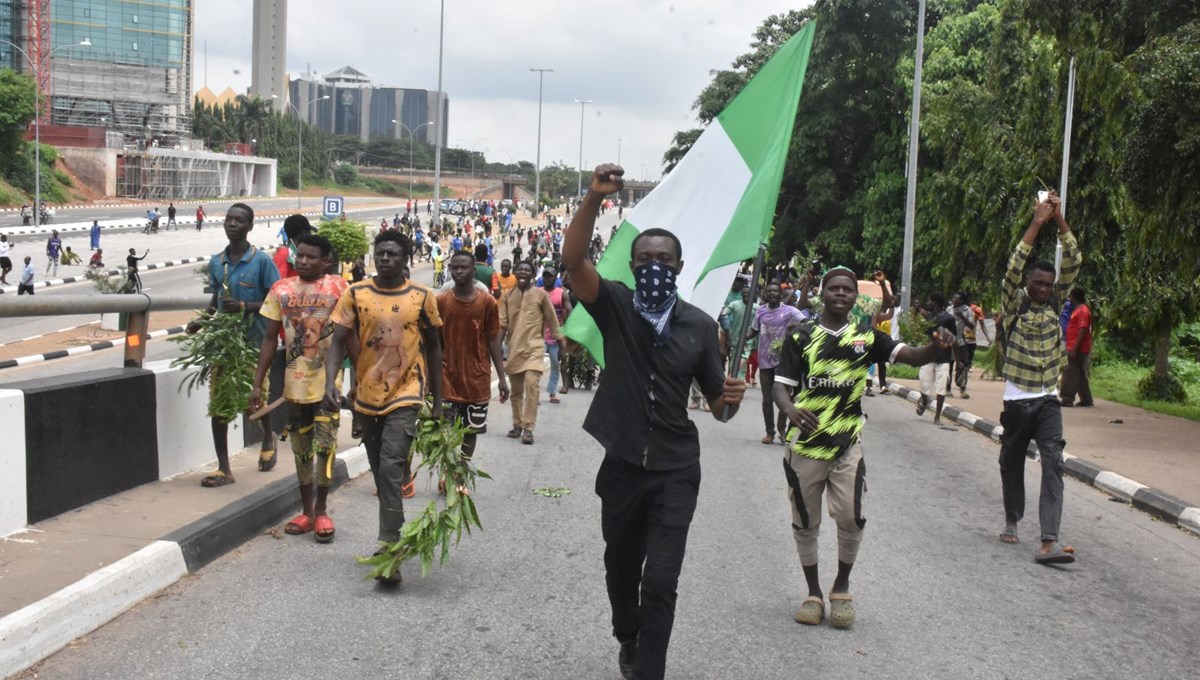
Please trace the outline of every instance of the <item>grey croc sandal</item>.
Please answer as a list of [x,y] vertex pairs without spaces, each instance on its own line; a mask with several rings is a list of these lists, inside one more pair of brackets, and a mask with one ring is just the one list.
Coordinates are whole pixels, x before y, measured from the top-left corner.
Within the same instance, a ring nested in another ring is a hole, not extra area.
[[834,628],[845,629],[850,628],[853,624],[855,620],[855,611],[853,603],[853,596],[848,593],[829,593],[830,607],[830,620],[831,624]]
[[823,619],[825,607],[823,598],[816,596],[809,596],[804,601],[794,616],[794,620],[798,623],[806,625],[819,625]]

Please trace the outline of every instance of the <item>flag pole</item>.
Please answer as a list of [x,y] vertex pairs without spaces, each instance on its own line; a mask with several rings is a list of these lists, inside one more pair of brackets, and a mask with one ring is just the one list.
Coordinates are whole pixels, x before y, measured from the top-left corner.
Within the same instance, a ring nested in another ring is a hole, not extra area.
[[[749,296],[750,300],[746,312],[743,316],[741,326],[738,330],[738,334],[735,351],[731,354],[729,362],[729,376],[737,376],[741,369],[741,358],[746,342],[746,334],[749,329],[751,321],[751,311],[757,297],[759,276],[764,265],[766,244],[760,244],[753,266]],[[725,405],[723,415],[723,420],[728,420],[731,416],[730,407]]]

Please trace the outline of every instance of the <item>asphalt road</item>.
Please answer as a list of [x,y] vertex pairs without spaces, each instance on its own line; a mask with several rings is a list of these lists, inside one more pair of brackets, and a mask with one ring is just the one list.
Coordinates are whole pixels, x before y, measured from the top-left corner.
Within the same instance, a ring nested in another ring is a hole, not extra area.
[[[148,264],[212,254],[221,250],[227,242],[221,228],[215,226],[198,232],[193,229],[165,231],[155,234],[143,234],[137,231],[103,233],[101,239],[108,267],[123,265],[128,249],[134,247],[139,255],[149,248],[151,253],[143,263]],[[0,387],[7,383],[80,371],[121,366],[122,349],[115,348],[50,361],[0,370]],[[97,321],[98,315],[70,315],[49,317],[14,317],[0,322],[0,345]],[[200,294],[204,288],[194,270],[202,264],[189,264],[141,272],[146,292],[164,294]],[[258,219],[250,237],[252,243],[261,247],[273,247],[282,222],[279,218]],[[37,289],[36,295],[89,294],[94,291],[92,283],[86,281]],[[32,253],[37,270],[37,280],[45,279],[45,257],[37,258],[43,252],[40,239],[36,246],[15,246],[12,255],[17,263],[26,254]],[[146,361],[169,359],[179,355],[174,344],[159,339],[148,342]],[[64,234],[64,246],[69,246],[85,260],[90,257],[88,235],[79,233]],[[395,213],[394,209],[383,207],[354,216],[369,224]],[[430,264],[418,263],[413,272],[414,279],[427,285],[433,283]],[[606,237],[616,221],[615,213],[599,217],[596,228]],[[82,275],[86,266],[59,266],[59,277]],[[510,247],[504,245],[498,249],[505,256],[509,255]],[[20,274],[10,274],[10,281],[16,281]]]
[[[55,224],[111,220],[144,219],[148,209],[158,208],[162,214],[162,225],[166,225],[168,200],[156,203],[146,202],[132,206],[105,205],[101,204],[76,208],[56,208],[51,222],[45,225],[52,228]],[[209,220],[222,218],[216,211],[240,200],[235,198],[226,198],[207,200],[200,203],[193,201],[178,202],[177,207],[177,220],[194,220],[197,205],[204,204]],[[296,207],[295,196],[255,199],[240,199],[257,210],[286,210]],[[23,226],[22,219],[19,211],[0,213],[0,228]],[[360,205],[365,202],[386,201],[395,203],[396,199],[381,197],[350,197],[347,206]],[[321,209],[320,197],[304,197],[301,203],[305,211]],[[131,199],[107,199],[115,204],[135,201]]]
[[[675,678],[1186,678],[1200,665],[1194,632],[1200,624],[1200,541],[1069,479],[1062,538],[1078,548],[1081,562],[1065,568],[1042,567],[1032,561],[1036,526],[1026,521],[1021,546],[1002,545],[996,538],[1002,522],[996,446],[971,432],[938,430],[894,397],[871,398],[864,449],[869,472],[866,536],[852,583],[859,619],[853,631],[798,626],[790,618],[805,594],[790,529],[780,447],[760,445],[759,395],[750,394],[742,413],[727,425],[695,412],[702,436],[704,476],[682,580],[667,676]],[[579,429],[591,394],[572,393],[559,405],[542,404],[535,446],[505,439],[509,409],[494,402],[477,462],[496,479],[482,482],[476,497],[485,528],[454,548],[451,562],[422,579],[414,566],[404,567],[405,585],[393,592],[367,580],[352,558],[372,551],[377,512],[369,478],[361,478],[337,493],[330,506],[339,534],[333,545],[316,545],[310,537],[258,538],[49,659],[23,677],[74,679],[177,678],[617,678],[617,646],[609,634],[597,500],[591,489],[602,451]],[[825,584],[832,580],[836,546],[834,532],[826,530],[821,540]],[[433,486],[422,478],[409,513],[433,499]],[[555,500],[530,493],[543,486],[569,487],[573,493]],[[1036,490],[1036,466],[1030,465],[1026,483]]]

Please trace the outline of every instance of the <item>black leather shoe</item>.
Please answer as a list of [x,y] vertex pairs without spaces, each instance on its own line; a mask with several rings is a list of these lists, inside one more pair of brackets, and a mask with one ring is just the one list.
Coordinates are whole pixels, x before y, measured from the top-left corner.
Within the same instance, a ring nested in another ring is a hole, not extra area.
[[637,653],[638,644],[636,640],[620,643],[619,662],[619,666],[620,672],[624,680],[631,680],[633,676],[634,665]]

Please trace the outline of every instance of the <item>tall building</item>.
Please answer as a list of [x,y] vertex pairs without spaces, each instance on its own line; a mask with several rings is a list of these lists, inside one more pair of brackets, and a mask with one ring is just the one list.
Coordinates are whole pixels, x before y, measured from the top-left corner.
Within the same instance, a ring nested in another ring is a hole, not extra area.
[[[58,125],[106,127],[122,133],[132,143],[171,145],[190,135],[190,118],[193,0],[156,0],[152,2],[133,2],[126,0],[43,0],[42,7],[49,5],[49,55],[43,63],[50,124]],[[30,52],[29,8],[33,0],[0,0],[0,39],[9,40]],[[31,69],[22,55],[6,45],[0,45],[0,65],[29,73]],[[86,48],[78,44],[86,40],[92,44]]]
[[[431,144],[437,138],[444,147],[448,139],[448,97],[443,96],[443,128],[439,133],[430,121],[436,121],[438,92],[419,89],[375,86],[367,75],[348,65],[322,77],[309,72],[289,83],[290,101],[295,105],[303,120],[331,134],[357,137],[364,141],[381,138],[407,139],[412,132],[418,140]],[[320,100],[327,95],[329,100]]]
[[250,97],[257,96],[270,103],[281,112],[285,110],[287,93],[286,64],[287,0],[254,0],[251,79]]

